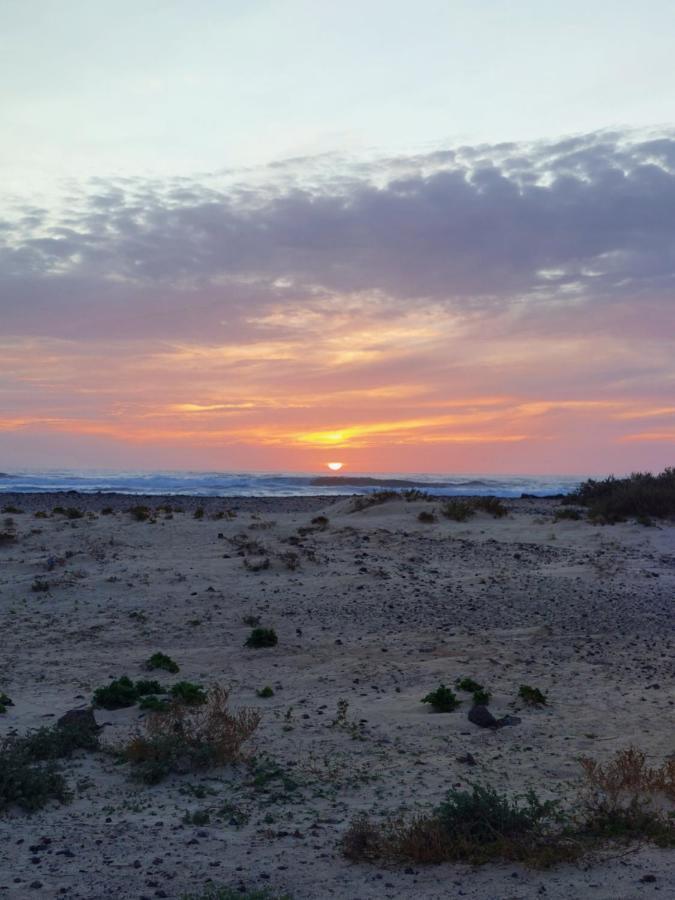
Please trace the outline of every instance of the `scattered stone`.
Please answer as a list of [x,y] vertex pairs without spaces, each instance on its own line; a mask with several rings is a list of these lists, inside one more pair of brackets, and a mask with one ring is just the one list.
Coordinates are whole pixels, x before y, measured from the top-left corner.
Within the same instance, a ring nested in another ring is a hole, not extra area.
[[484,728],[499,728],[499,721],[493,716],[485,705],[475,705],[469,710],[468,715],[469,721],[478,726]]
[[97,724],[92,707],[88,707],[83,709],[73,709],[68,711],[57,720],[57,726],[63,728],[76,728],[84,731],[97,732],[103,727]]

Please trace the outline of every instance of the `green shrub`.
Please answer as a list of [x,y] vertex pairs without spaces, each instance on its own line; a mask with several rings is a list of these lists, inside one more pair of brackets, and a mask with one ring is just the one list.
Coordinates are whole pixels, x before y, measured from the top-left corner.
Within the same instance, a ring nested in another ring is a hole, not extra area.
[[27,811],[37,810],[51,800],[66,802],[71,798],[64,780],[56,765],[56,760],[68,757],[77,749],[94,750],[98,748],[98,737],[91,729],[75,726],[55,726],[41,728],[22,737],[10,736],[0,741],[0,811],[15,805]]
[[144,711],[161,712],[166,711],[171,701],[166,697],[159,697],[153,694],[141,697],[138,708]]
[[111,710],[133,706],[137,702],[139,695],[135,685],[131,679],[126,676],[122,676],[118,679],[113,681],[107,686],[96,689],[93,696],[93,702],[95,706]]
[[136,505],[138,506],[131,507],[128,511],[131,516],[137,521],[146,521],[150,519],[151,515],[151,511],[147,506],[141,505]]
[[145,662],[145,668],[149,670],[161,669],[171,673],[176,673],[180,671],[178,664],[169,656],[161,652],[156,652]]
[[278,638],[273,628],[255,627],[245,642],[245,646],[253,648],[266,648],[275,646],[278,642]]
[[470,693],[474,693],[483,689],[483,686],[471,678],[467,677],[456,680],[456,685],[458,689]]
[[2,512],[8,514],[22,514],[23,510],[13,505],[9,504],[2,507]]
[[257,696],[261,698],[269,698],[274,696],[274,691],[271,686],[268,685],[256,691]]
[[454,521],[461,522],[466,521],[475,514],[475,509],[470,501],[461,499],[454,498],[445,502],[440,509],[443,516]]
[[547,697],[540,689],[525,685],[521,685],[519,689],[519,697],[527,704],[533,706],[542,706],[547,704]]
[[135,688],[138,697],[154,694],[165,693],[166,689],[156,680],[146,680],[142,679],[135,682]]
[[205,514],[204,508],[203,507],[199,507],[194,510],[193,517],[196,519],[203,519]]
[[419,513],[417,517],[418,521],[422,523],[429,524],[436,522],[436,516],[431,512],[423,510]]
[[472,502],[475,509],[483,511],[491,515],[496,518],[501,518],[508,515],[508,509],[501,500],[493,496],[487,496],[474,498]]
[[362,511],[374,506],[383,504],[399,497],[398,492],[391,490],[379,490],[368,494],[354,497],[352,501],[352,505],[351,512],[357,512]]
[[84,513],[80,510],[74,507],[70,507],[65,510],[65,514],[68,519],[78,519],[84,517]]
[[634,473],[624,478],[609,477],[599,481],[590,479],[581,484],[577,490],[568,496],[568,500],[588,507],[591,518],[610,523],[621,521],[630,517],[666,518],[675,514],[675,468],[669,467],[656,476],[650,473]]
[[443,683],[438,688],[426,695],[421,702],[430,704],[435,711],[443,713],[455,710],[461,703],[451,689],[447,688]]
[[404,490],[401,493],[401,497],[407,501],[405,502],[427,501],[431,501],[432,499],[431,495],[424,491],[413,488]]
[[473,692],[473,703],[476,705],[489,705],[491,698],[490,692],[484,689],[480,689]]
[[181,681],[171,687],[170,693],[173,698],[184,705],[193,706],[204,704],[207,700],[207,696],[202,686],[186,681]]
[[7,706],[13,706],[14,704],[13,702],[4,692],[0,692],[0,714],[7,713]]

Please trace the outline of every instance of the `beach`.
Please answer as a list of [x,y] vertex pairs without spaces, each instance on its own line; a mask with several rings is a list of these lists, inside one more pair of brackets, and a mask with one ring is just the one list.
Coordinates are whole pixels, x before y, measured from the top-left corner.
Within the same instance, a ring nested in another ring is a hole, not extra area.
[[[246,497],[136,496],[66,492],[1,495],[0,531],[12,536],[0,546],[0,689],[14,702],[0,718],[0,735],[51,725],[68,710],[88,707],[95,689],[121,676],[148,678],[143,662],[159,651],[180,665],[180,674],[152,673],[168,683],[179,680],[229,687],[231,707],[258,709],[261,723],[247,745],[247,758],[236,765],[170,776],[156,785],[139,784],[112,752],[78,752],[61,765],[73,795],[70,804],[51,803],[31,814],[12,808],[0,821],[0,897],[177,898],[213,883],[287,893],[296,900],[391,898],[596,898],[606,900],[664,896],[675,874],[673,851],[646,844],[604,851],[592,860],[535,871],[514,863],[415,865],[352,862],[344,858],[339,844],[355,815],[428,810],[450,789],[482,783],[513,795],[533,789],[542,797],[573,805],[580,785],[579,756],[603,760],[633,744],[655,765],[672,755],[674,723],[672,601],[675,588],[675,523],[661,522],[651,528],[631,522],[609,526],[556,517],[560,498],[505,499],[508,514],[497,519],[482,509],[463,522],[441,515],[442,499],[391,497],[373,505],[344,496]],[[491,691],[490,711],[520,720],[506,728],[481,728],[469,721],[470,695],[451,714],[434,713],[422,697],[465,676],[478,681]],[[94,710],[104,748],[120,747],[148,716],[137,707]],[[245,647],[253,622],[276,630],[276,646]],[[540,688],[547,704],[529,707],[518,695],[522,684]]]

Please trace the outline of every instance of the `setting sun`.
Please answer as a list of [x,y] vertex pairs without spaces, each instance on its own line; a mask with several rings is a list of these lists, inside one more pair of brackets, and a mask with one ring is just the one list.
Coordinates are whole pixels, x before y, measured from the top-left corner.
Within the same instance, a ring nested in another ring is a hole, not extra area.
[[343,467],[343,463],[339,462],[330,462],[326,464],[329,469],[333,471],[338,471]]

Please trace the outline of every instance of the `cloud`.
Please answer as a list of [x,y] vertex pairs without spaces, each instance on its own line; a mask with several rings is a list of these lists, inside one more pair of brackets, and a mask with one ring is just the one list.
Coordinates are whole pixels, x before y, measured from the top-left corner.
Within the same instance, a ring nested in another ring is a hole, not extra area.
[[616,313],[621,329],[639,319],[641,330],[659,334],[672,321],[675,280],[675,135],[644,139],[632,134],[596,133],[551,143],[465,147],[419,156],[343,165],[337,175],[334,160],[300,161],[250,176],[249,182],[212,174],[199,179],[94,181],[51,211],[29,204],[0,230],[0,284],[4,333],[83,338],[141,336],[213,339],[256,331],[250,320],[272,309],[293,305],[324,311],[352,297],[385,315],[437,305],[466,319],[490,320],[490,327],[545,329],[547,317],[596,332],[612,327],[605,318]]

